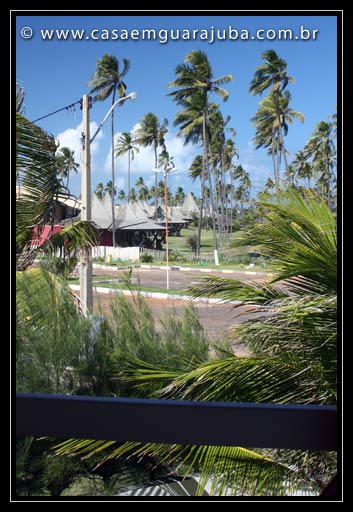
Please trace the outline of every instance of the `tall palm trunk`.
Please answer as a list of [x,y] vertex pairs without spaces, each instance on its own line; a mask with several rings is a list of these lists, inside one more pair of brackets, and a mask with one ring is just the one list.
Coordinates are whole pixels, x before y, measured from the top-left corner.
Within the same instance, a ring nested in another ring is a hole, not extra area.
[[276,172],[275,179],[276,191],[278,191],[280,183],[280,155],[279,142],[277,137],[276,144]]
[[[222,227],[223,217],[221,221],[218,214],[219,210],[219,206],[221,205],[221,186],[218,171],[213,162],[212,155],[210,149],[210,176],[213,176],[215,181],[213,201],[214,201],[215,217],[219,221],[217,222],[216,235],[218,230],[219,243],[220,249],[222,246]],[[217,183],[219,185],[217,188]]]
[[[157,170],[155,173],[155,220],[157,220],[158,199],[157,186],[158,178],[157,174],[158,176]],[[155,168],[157,169],[158,164],[157,149],[158,145],[158,141],[156,139],[154,142],[155,161]]]
[[234,196],[234,181],[232,172],[233,168],[232,164],[229,170],[231,188],[230,201],[230,206],[231,214],[230,219],[231,223],[230,228],[230,235],[234,234],[233,233],[233,219],[237,216],[233,214],[236,213],[237,206],[235,197]]
[[205,162],[207,174],[209,182],[210,196],[210,203],[212,222],[213,237],[214,247],[214,254],[215,264],[217,265],[219,264],[218,259],[217,239],[215,219],[214,201],[213,194],[212,179],[210,169],[208,162],[207,146],[206,125],[206,111],[204,108],[203,113],[203,138],[204,146]]
[[278,148],[278,144],[275,138],[275,131],[273,127],[272,130],[272,134],[271,151],[271,155],[273,163],[274,171],[274,181],[276,188],[277,191],[279,187],[279,167]]
[[129,148],[128,153],[128,198],[130,194],[130,172],[131,156],[131,151]]
[[[111,157],[112,179],[111,205],[112,219],[112,243],[114,248],[116,246],[115,231],[115,203],[114,199],[115,181],[115,173],[114,164],[115,166],[114,157],[114,110],[113,108],[111,115]],[[114,87],[112,99],[112,106],[115,102],[116,88]]]
[[201,193],[199,211],[199,216],[198,231],[196,247],[196,256],[200,258],[201,236],[202,223],[203,215],[204,204],[205,186],[205,163],[204,159],[205,153],[203,155],[203,162],[201,174]]
[[[287,161],[285,148],[284,143],[283,132],[280,117],[279,104],[278,97],[279,91],[277,90],[275,94],[276,100],[276,114],[278,125],[280,143],[281,147],[280,150],[283,156],[284,161],[285,165],[285,170],[287,173],[288,169],[288,165]],[[280,169],[278,169],[278,180],[280,180]]]
[[[228,214],[227,202],[226,199],[225,180],[224,157],[223,149],[222,147],[221,154],[221,176],[220,183],[221,187],[220,191],[221,201],[221,212],[222,224],[221,222],[222,228],[222,235],[225,235],[225,229],[227,232],[227,236],[229,235]],[[226,220],[225,225],[224,224],[224,220]]]

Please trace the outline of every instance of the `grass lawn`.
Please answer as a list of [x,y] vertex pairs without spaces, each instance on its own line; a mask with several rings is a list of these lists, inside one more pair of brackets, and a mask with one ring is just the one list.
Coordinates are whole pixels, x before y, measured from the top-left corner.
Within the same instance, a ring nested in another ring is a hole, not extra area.
[[[174,236],[169,236],[168,243],[170,249],[185,252],[190,252],[192,255],[192,252],[186,242],[188,236],[194,235],[198,233],[197,227],[189,227],[189,228],[181,230],[181,236],[178,237]],[[201,248],[200,246],[201,253],[213,253],[213,234],[211,229],[207,231],[203,229],[201,233]],[[162,248],[165,249],[165,243]]]
[[[174,266],[200,268],[207,268],[221,270],[253,271],[256,272],[275,272],[274,266],[267,263],[257,262],[255,258],[250,259],[254,267],[248,269],[249,259],[244,260],[248,262],[234,262],[235,257],[246,256],[248,252],[254,251],[254,247],[228,247],[228,239],[224,238],[224,247],[218,251],[220,260],[220,265],[216,266],[213,260],[213,235],[212,230],[202,230],[201,237],[201,250],[200,261],[191,259],[187,260],[188,256],[193,256],[194,252],[189,248],[186,242],[188,236],[197,234],[197,227],[191,227],[181,230],[181,236],[170,236],[168,242],[170,254],[169,266]],[[92,260],[93,262],[118,267],[128,267],[145,263],[141,261],[117,261],[110,263],[103,261]],[[155,259],[150,265],[166,266],[166,261]],[[239,232],[236,232],[231,235],[231,242],[234,242],[238,236]],[[164,251],[166,247],[164,243],[163,247]],[[231,261],[227,261],[228,257]]]

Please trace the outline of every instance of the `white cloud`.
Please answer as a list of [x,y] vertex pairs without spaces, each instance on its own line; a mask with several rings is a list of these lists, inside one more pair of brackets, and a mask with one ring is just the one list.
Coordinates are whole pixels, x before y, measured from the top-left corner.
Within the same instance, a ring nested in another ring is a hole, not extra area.
[[[185,188],[185,186],[194,187],[190,179],[187,175],[191,164],[196,155],[200,153],[201,149],[193,145],[183,145],[183,139],[178,137],[173,132],[169,131],[165,138],[167,149],[171,157],[173,157],[173,161],[178,170],[173,176],[172,187],[174,183]],[[131,186],[133,186],[139,176],[143,177],[148,188],[154,184],[154,178],[155,158],[153,146],[139,148],[139,153],[135,153],[135,157],[131,164]],[[115,175],[118,180],[119,176],[124,178],[125,186],[127,185],[127,172],[128,164],[127,155],[115,159]],[[105,175],[111,174],[111,145],[104,162],[103,171]],[[121,132],[117,132],[114,137],[115,141],[121,134]],[[131,131],[137,130],[140,124],[136,124]]]
[[273,178],[272,162],[271,157],[267,155],[264,151],[256,150],[253,145],[252,141],[248,141],[246,149],[240,151],[239,157],[240,156],[239,160],[235,161],[236,165],[242,165],[245,170],[249,173],[252,186],[252,190],[254,194],[263,189],[266,181],[269,177]]
[[[82,129],[82,122],[75,128],[70,128],[61,133],[58,134],[56,138],[60,142],[59,150],[61,146],[62,147],[67,147],[75,152],[75,160],[81,164],[81,151],[82,143],[81,145]],[[92,159],[91,166],[93,173],[95,168],[95,162],[93,157],[99,153],[99,142],[104,136],[102,131],[99,132],[91,146],[91,153]],[[90,122],[90,128],[91,136],[94,134],[98,126],[96,122]]]

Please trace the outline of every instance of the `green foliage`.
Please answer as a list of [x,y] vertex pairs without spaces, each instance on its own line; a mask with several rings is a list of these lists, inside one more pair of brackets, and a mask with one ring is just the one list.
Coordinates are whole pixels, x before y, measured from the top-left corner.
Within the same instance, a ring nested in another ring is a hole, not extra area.
[[[146,390],[142,391],[135,388],[126,378],[125,372],[130,366],[132,361],[143,361],[147,364],[156,365],[162,359],[165,363],[166,367],[172,370],[177,369],[188,369],[195,364],[208,359],[208,346],[202,326],[193,307],[185,308],[183,318],[179,320],[172,315],[168,315],[161,320],[161,329],[156,330],[155,317],[152,310],[145,299],[139,295],[135,296],[133,302],[123,296],[117,295],[111,303],[111,314],[108,320],[110,335],[114,342],[112,357],[115,365],[115,374],[120,376],[116,382],[116,392],[121,396],[146,396]],[[149,391],[156,389],[155,383]]]
[[81,349],[87,327],[85,319],[79,316],[71,294],[60,278],[42,269],[35,269],[24,272],[18,272],[16,282],[17,309],[16,314],[16,378],[18,391],[57,393],[64,392],[73,392],[77,384],[77,375],[73,367]]
[[48,456],[48,451],[53,441],[47,438],[35,439],[32,437],[21,437],[16,440],[16,496],[41,496],[46,495],[59,496],[63,489],[67,487],[73,480],[78,472],[86,473],[83,462],[67,457],[62,457]]
[[71,257],[64,259],[51,253],[47,253],[41,261],[41,267],[45,268],[49,272],[54,273],[52,274],[66,276],[73,271],[78,261],[76,257]]
[[[136,383],[143,392],[169,399],[179,399],[254,402],[335,404],[336,400],[336,284],[335,275],[336,239],[334,218],[323,201],[309,192],[305,194],[291,190],[278,196],[274,202],[263,203],[265,210],[265,221],[243,235],[242,245],[260,244],[262,253],[275,259],[279,273],[270,283],[255,285],[224,278],[206,277],[203,285],[191,290],[194,296],[207,296],[252,305],[253,316],[248,321],[234,327],[234,333],[240,342],[247,344],[254,353],[251,357],[239,357],[229,354],[222,358],[194,365],[187,372],[137,360],[125,374],[125,379]],[[251,450],[237,447],[191,446],[127,443],[118,447],[108,444],[114,450],[107,455],[105,460],[116,457],[156,457],[163,462],[178,464],[183,476],[196,471],[200,473],[200,487],[211,480],[212,493],[239,495],[289,495],[298,491],[317,494],[336,469],[336,457],[334,453],[281,450]],[[91,452],[92,445],[72,442],[68,450],[83,454]],[[97,454],[104,449],[105,445],[103,441],[94,447]]]
[[152,263],[153,261],[153,257],[152,255],[147,253],[143,253],[140,257],[140,261],[144,263]]
[[58,195],[67,196],[67,189],[63,187],[62,182],[57,175],[57,164],[55,153],[57,148],[53,136],[32,123],[19,113],[16,113],[16,183],[17,187],[16,202],[16,265],[18,270],[24,270],[32,263],[35,255],[38,251],[44,248],[55,251],[59,248],[64,248],[68,253],[78,248],[89,248],[97,243],[97,231],[92,223],[81,221],[73,223],[67,226],[53,237],[40,248],[30,245],[34,226],[39,234],[44,225],[53,225],[55,216],[55,208]]
[[186,246],[192,251],[194,252],[196,251],[197,243],[197,237],[196,233],[194,233],[189,235],[188,235],[185,242],[186,242]]

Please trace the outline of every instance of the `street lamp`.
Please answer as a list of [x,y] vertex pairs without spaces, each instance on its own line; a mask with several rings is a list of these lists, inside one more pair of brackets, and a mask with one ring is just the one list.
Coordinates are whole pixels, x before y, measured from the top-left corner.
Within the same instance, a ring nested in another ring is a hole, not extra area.
[[165,212],[165,216],[166,236],[166,266],[167,286],[167,290],[169,290],[169,262],[168,239],[168,209],[167,186],[167,175],[177,170],[177,168],[175,167],[167,167],[167,168],[163,170],[157,168],[151,169],[156,172],[163,173],[164,175],[164,190]]
[[[91,107],[91,97],[87,95],[83,96],[82,100],[83,122],[82,121],[83,128],[81,142],[82,140],[82,168],[81,191],[81,220],[91,221],[91,153],[90,146],[116,106],[121,103],[129,99],[133,100],[137,98],[137,94],[133,92],[128,95],[119,99],[111,106],[103,120],[98,127],[91,139],[90,134],[90,125],[89,110]],[[92,291],[92,259],[90,250],[86,250],[81,253],[80,264],[80,296],[85,315],[92,311],[93,302]],[[114,200],[114,192],[112,195],[112,217],[113,239],[115,242],[115,223]],[[114,167],[112,167],[112,173],[113,193],[114,191]],[[112,156],[114,149],[112,148]]]
[[137,99],[137,92],[133,92],[128,95],[120,98],[111,106],[103,120],[98,127],[96,131],[90,140],[91,144],[109,117],[112,112],[118,104],[123,102],[129,99],[133,100]]
[[[114,161],[114,153],[113,140],[112,142],[112,193],[111,197],[112,201],[111,200],[112,222],[112,239],[113,247],[117,246],[116,245],[115,240],[115,213],[114,196],[115,184]],[[92,143],[95,138],[117,105],[124,102],[129,99],[134,101],[137,97],[137,92],[133,92],[128,95],[118,99],[110,108],[107,113],[103,120],[98,127],[96,131],[90,141]]]

